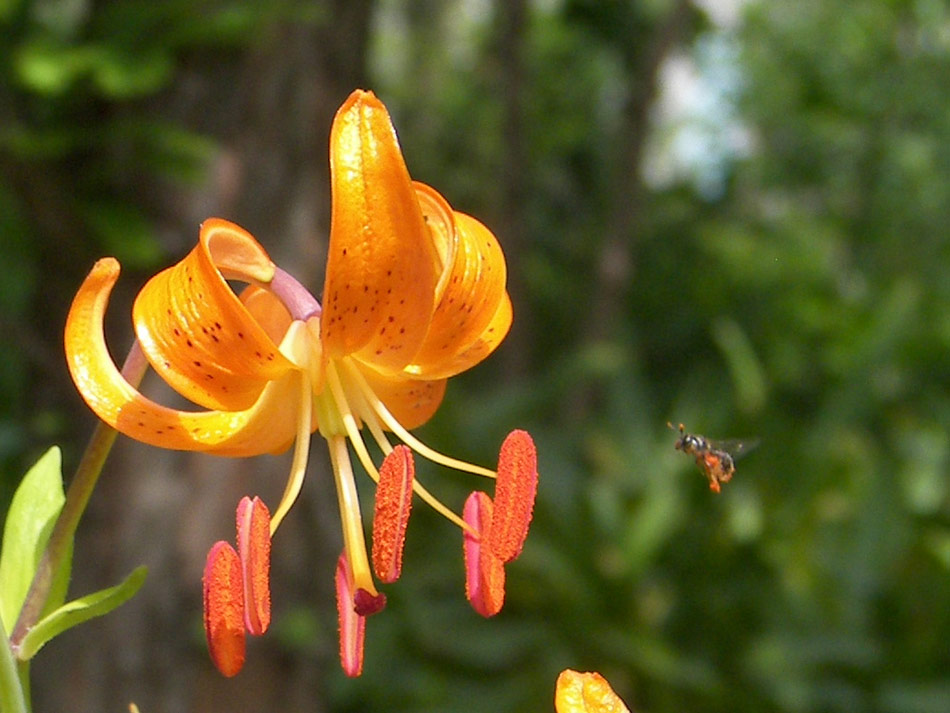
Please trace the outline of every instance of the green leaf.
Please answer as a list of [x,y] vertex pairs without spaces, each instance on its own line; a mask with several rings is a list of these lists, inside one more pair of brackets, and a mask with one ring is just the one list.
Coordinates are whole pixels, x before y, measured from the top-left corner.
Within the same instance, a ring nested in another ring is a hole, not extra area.
[[14,58],[15,77],[23,87],[38,94],[50,96],[65,93],[88,69],[93,56],[87,47],[66,46],[47,40],[39,40],[24,44],[17,52]]
[[[27,473],[14,495],[7,516],[0,555],[0,617],[6,630],[12,630],[23,603],[53,526],[65,500],[62,483],[61,468],[61,452],[57,446],[49,449]],[[65,583],[62,578],[68,579],[68,557],[66,563],[66,573],[57,573],[55,590],[64,591]]]
[[161,249],[152,226],[142,213],[134,207],[117,201],[100,200],[89,202],[81,206],[80,210],[87,223],[105,252],[113,255],[125,265],[135,268],[147,268],[155,264],[161,256]]
[[63,605],[39,621],[23,639],[18,655],[21,660],[29,660],[51,639],[74,626],[94,618],[107,614],[135,595],[144,582],[147,571],[146,566],[139,566],[120,584],[88,595]]
[[134,53],[122,52],[108,46],[100,48],[93,55],[91,69],[94,82],[107,98],[124,99],[148,95],[156,92],[168,84],[173,76],[174,65],[169,55],[159,51],[141,51]]

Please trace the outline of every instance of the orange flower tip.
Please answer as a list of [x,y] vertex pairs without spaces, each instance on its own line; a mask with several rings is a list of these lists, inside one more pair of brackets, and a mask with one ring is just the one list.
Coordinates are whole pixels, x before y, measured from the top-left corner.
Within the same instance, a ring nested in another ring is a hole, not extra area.
[[510,562],[519,556],[527,535],[536,495],[538,477],[536,448],[530,435],[524,430],[514,430],[507,436],[500,450],[494,501],[494,513],[487,537],[489,546],[495,555],[504,562]]
[[271,540],[270,533],[270,515],[268,509],[261,499],[255,496],[253,500],[246,496],[240,501],[237,510],[237,541],[243,581],[244,621],[248,634],[259,635],[265,633],[270,623],[271,609],[269,582],[269,575]]
[[269,283],[273,278],[276,267],[263,248],[249,232],[232,222],[218,218],[209,218],[202,222],[200,229],[200,240],[214,257],[216,264],[227,273],[253,279],[265,284]]
[[119,261],[113,257],[104,257],[97,260],[93,267],[92,271],[96,272],[97,274],[118,276],[121,269]]
[[340,653],[341,665],[346,675],[352,677],[359,677],[362,670],[365,635],[365,617],[358,614],[355,610],[353,604],[354,598],[352,590],[352,575],[348,561],[344,553],[338,559],[335,575],[336,595],[340,634]]
[[386,596],[382,593],[372,594],[364,589],[358,588],[353,597],[353,608],[356,614],[362,617],[366,617],[379,612],[385,608],[386,602]]
[[406,445],[397,445],[385,458],[380,468],[380,475],[376,493],[372,542],[372,562],[377,577],[385,583],[392,583],[400,577],[406,529],[411,509],[414,466],[412,452]]
[[231,545],[220,540],[210,549],[206,562],[203,580],[203,602],[204,624],[210,655],[214,664],[224,676],[231,677],[237,674],[243,666],[245,658],[244,599],[240,559]]
[[491,499],[485,492],[475,491],[467,498],[463,511],[463,519],[477,534],[465,530],[463,548],[466,576],[466,596],[475,611],[487,618],[495,615],[501,610],[504,600],[504,588],[505,580],[504,563],[486,546],[482,534],[491,527],[493,505]]
[[579,672],[568,669],[561,672],[556,682],[555,705],[556,713],[630,713],[628,708],[612,689],[604,677],[595,672]]

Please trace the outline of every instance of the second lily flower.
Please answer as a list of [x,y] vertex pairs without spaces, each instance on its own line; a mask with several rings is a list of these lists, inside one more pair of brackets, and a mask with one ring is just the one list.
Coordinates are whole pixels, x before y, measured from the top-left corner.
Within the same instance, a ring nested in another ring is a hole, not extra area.
[[[285,492],[269,523],[272,536],[301,490],[312,432],[318,430],[328,443],[342,519],[344,547],[336,574],[341,625],[341,659],[347,674],[360,674],[365,617],[385,606],[372,575],[387,583],[399,577],[403,539],[413,492],[461,528],[464,534],[467,592],[476,610],[488,617],[499,610],[503,599],[504,565],[519,554],[532,513],[537,476],[535,447],[527,433],[515,430],[504,442],[497,471],[459,461],[426,447],[408,431],[430,419],[443,399],[447,379],[485,359],[505,337],[512,319],[503,254],[493,234],[475,218],[453,210],[436,190],[410,180],[386,107],[370,92],[355,91],[338,111],[331,133],[332,220],[322,305],[289,274],[274,264],[260,244],[242,228],[218,218],[204,221],[197,247],[179,263],[153,277],[140,292],[132,309],[137,339],[151,366],[177,391],[207,411],[180,411],[152,402],[124,379],[109,355],[103,335],[103,316],[120,267],[112,257],[98,261],[75,297],[64,337],[71,374],[86,402],[105,422],[128,436],[161,447],[241,457],[282,451],[294,444],[294,458]],[[473,493],[462,517],[437,500],[415,479],[412,452],[451,468],[497,479],[495,498]],[[378,483],[371,566],[365,543],[349,447],[365,470]],[[229,582],[234,592],[210,600],[227,603],[259,590],[241,583],[240,568],[211,561],[227,548],[214,547],[207,571],[235,572],[234,576],[206,576],[206,590]],[[209,643],[219,668],[235,674],[243,660],[243,644],[220,643],[212,632],[222,630],[206,611]],[[365,429],[386,457],[378,468],[362,438]],[[249,284],[238,296],[227,280]]]

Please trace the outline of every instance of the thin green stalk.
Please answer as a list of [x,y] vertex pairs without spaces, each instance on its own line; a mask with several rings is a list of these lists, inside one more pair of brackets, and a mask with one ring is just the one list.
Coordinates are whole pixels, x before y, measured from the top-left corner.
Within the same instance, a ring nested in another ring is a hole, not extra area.
[[[17,652],[25,636],[38,621],[47,600],[53,579],[68,551],[79,522],[117,435],[114,429],[100,422],[95,429],[67,491],[64,505],[55,524],[30,586],[9,642],[13,652]],[[137,339],[133,344],[122,370],[122,374],[129,383],[135,386],[140,382],[148,365]]]
[[17,663],[14,658],[9,639],[1,620],[0,622],[0,710],[4,713],[28,713],[29,710],[19,674]]

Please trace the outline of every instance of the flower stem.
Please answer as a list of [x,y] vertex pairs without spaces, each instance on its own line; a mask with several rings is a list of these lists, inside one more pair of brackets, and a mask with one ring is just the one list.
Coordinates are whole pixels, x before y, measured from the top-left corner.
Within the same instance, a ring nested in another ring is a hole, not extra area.
[[17,665],[5,630],[0,620],[0,710],[11,713],[28,713],[29,709],[24,692]]
[[[68,552],[70,543],[116,437],[118,432],[101,422],[96,427],[66,493],[64,505],[57,519],[35,573],[9,642],[12,651],[16,653],[25,636],[38,621],[45,606],[54,577]],[[122,374],[130,384],[136,387],[143,377],[148,364],[137,340],[133,344],[122,370]]]

